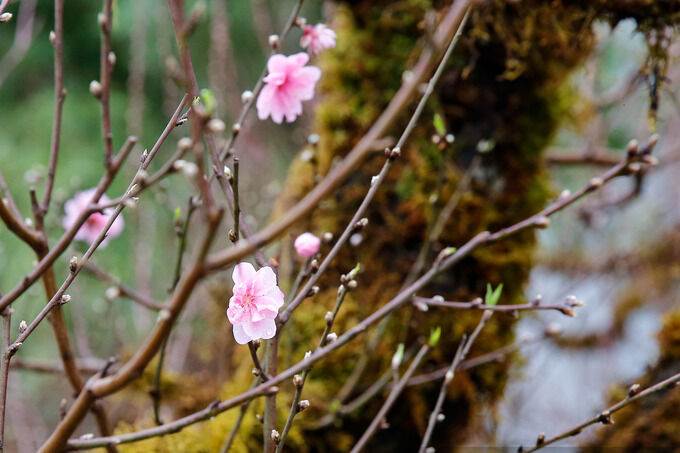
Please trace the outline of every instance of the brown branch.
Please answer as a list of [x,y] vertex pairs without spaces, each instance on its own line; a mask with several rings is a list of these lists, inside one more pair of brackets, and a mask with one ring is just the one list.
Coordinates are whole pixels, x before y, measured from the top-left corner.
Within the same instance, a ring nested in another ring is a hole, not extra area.
[[60,145],[63,105],[66,95],[66,91],[63,85],[63,32],[64,0],[57,0],[54,2],[55,12],[55,21],[53,46],[55,51],[54,66],[55,96],[55,100],[48,170],[46,184],[42,203],[40,207],[40,217],[43,217],[48,211],[53,188]]
[[427,306],[434,306],[457,309],[463,309],[493,311],[508,312],[512,313],[522,311],[554,310],[571,317],[575,316],[573,308],[584,304],[570,299],[565,304],[540,305],[540,298],[535,299],[532,303],[512,305],[495,305],[493,306],[485,305],[481,298],[477,298],[469,302],[461,302],[445,301],[441,296],[437,296],[430,298],[426,298],[414,296],[413,300],[415,305],[427,308]]
[[3,330],[2,353],[0,358],[1,362],[0,367],[0,453],[4,452],[5,440],[5,425],[7,402],[7,394],[9,375],[10,356],[9,349],[10,342],[11,318],[12,308],[7,308],[2,312],[3,324]]
[[98,19],[101,30],[100,72],[101,90],[99,96],[102,113],[102,134],[105,150],[105,164],[107,169],[111,167],[113,156],[113,142],[111,126],[110,102],[111,75],[115,61],[115,55],[112,51],[111,47],[112,11],[112,6],[113,0],[103,0],[103,11],[99,14]]

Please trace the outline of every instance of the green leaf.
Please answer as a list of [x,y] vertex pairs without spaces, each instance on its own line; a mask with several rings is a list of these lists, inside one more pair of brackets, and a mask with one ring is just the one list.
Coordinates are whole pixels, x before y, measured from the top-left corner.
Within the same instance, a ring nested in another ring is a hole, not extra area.
[[442,117],[437,113],[434,114],[433,123],[434,127],[438,135],[442,136],[446,135],[446,129]]
[[495,290],[493,290],[491,285],[487,284],[485,299],[485,305],[491,306],[495,306],[498,302],[502,293],[503,288],[503,284],[501,282]]
[[396,351],[393,356],[391,364],[393,369],[397,369],[402,362],[404,354],[404,350],[405,348],[403,343],[400,343]]
[[202,101],[205,107],[206,111],[208,115],[212,115],[215,111],[216,103],[215,98],[212,92],[208,89],[201,89],[200,93]]
[[441,328],[442,327],[438,326],[436,327],[431,329],[428,343],[430,347],[435,347],[439,340],[441,336]]
[[181,209],[182,208],[178,207],[174,210],[174,221],[177,221],[181,216]]

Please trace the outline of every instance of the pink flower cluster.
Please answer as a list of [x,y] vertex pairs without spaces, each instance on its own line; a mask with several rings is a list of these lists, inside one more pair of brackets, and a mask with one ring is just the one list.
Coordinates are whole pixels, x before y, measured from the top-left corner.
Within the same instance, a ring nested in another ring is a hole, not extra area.
[[303,35],[300,42],[300,45],[308,50],[310,54],[317,54],[326,49],[335,47],[336,43],[336,33],[324,24],[321,23],[314,26],[310,25],[306,25],[303,29]]
[[256,271],[252,265],[244,262],[235,266],[232,277],[234,282],[233,295],[230,299],[226,315],[233,326],[234,339],[241,345],[257,339],[270,339],[275,335],[276,331],[275,319],[281,306],[284,302],[284,295],[278,286],[275,274],[270,267],[264,267]]
[[[73,198],[64,203],[65,215],[61,223],[65,229],[69,229],[76,221],[82,212],[86,210],[89,204],[92,203],[96,190],[95,188],[76,193]],[[75,235],[75,239],[84,241],[90,244],[95,240],[98,235],[104,228],[110,217],[113,212],[113,208],[108,208],[102,211],[91,214]],[[113,222],[108,231],[107,236],[101,244],[100,248],[105,247],[109,239],[120,235],[124,227],[123,217],[119,215]],[[107,203],[111,201],[106,195],[102,195],[98,202],[103,203]]]
[[294,246],[298,255],[304,257],[309,258],[313,256],[319,251],[321,243],[320,239],[311,233],[305,232],[296,238],[294,242]]
[[289,56],[277,54],[270,57],[267,64],[268,74],[264,79],[265,84],[257,100],[256,105],[259,119],[264,120],[270,116],[275,123],[281,124],[285,116],[286,122],[293,122],[302,112],[302,101],[307,101],[313,98],[315,85],[321,75],[320,69],[313,66],[305,66],[310,57],[305,53],[299,53]]

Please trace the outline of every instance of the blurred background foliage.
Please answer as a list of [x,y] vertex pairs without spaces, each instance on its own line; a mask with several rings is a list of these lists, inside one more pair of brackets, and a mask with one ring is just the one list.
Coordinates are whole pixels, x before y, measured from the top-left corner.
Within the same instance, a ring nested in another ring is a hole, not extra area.
[[[659,352],[655,339],[664,313],[677,306],[680,275],[677,231],[680,220],[678,173],[679,117],[677,45],[670,47],[669,71],[662,85],[657,129],[661,136],[659,156],[664,165],[650,173],[640,195],[623,204],[600,207],[629,193],[630,181],[617,182],[601,196],[555,218],[550,229],[540,232],[536,266],[532,272],[526,297],[542,292],[545,299],[557,300],[572,292],[589,304],[572,324],[550,313],[524,317],[515,329],[518,336],[538,336],[548,321],[560,321],[566,331],[561,341],[533,345],[525,354],[524,364],[514,367],[504,400],[481,421],[467,443],[471,445],[528,443],[540,431],[553,432],[582,420],[605,405],[611,387],[634,381],[656,362]],[[546,155],[602,151],[620,157],[629,139],[649,136],[649,73],[645,71],[648,53],[647,41],[632,19],[614,25],[599,23],[595,26],[596,50],[570,79],[564,91],[575,99]],[[167,78],[174,68],[175,43],[166,3],[160,0],[114,1],[113,47],[117,60],[113,74],[111,105],[115,149],[120,147],[128,134],[139,135],[139,146],[107,194],[113,198],[122,193],[134,171],[141,151],[152,146],[182,92]],[[53,2],[36,1],[32,39],[24,54],[16,50],[15,31],[26,0],[9,5],[16,19],[0,27],[0,166],[24,215],[30,216],[29,185],[42,190],[49,150],[53,108],[53,53],[48,37],[53,21]],[[46,228],[52,242],[61,235],[62,203],[77,191],[94,187],[103,169],[99,102],[89,94],[88,83],[99,78],[99,28],[97,23],[100,1],[67,0],[65,19],[65,86],[68,92],[64,108],[61,151],[52,213]],[[241,91],[252,87],[266,61],[266,36],[282,27],[292,2],[271,0],[203,1],[207,13],[190,41],[200,87],[210,87],[219,98],[218,112],[228,125],[237,110]],[[137,210],[125,210],[126,231],[94,256],[94,261],[129,285],[162,301],[171,282],[176,246],[172,214],[178,206],[184,212],[190,187],[181,175],[175,175],[155,190],[145,193]],[[83,274],[70,290],[73,300],[65,311],[78,357],[106,358],[138,343],[152,325],[154,316],[125,300],[106,298],[107,284]],[[250,206],[247,222],[254,227],[267,220],[274,199],[280,193],[288,166],[313,130],[308,116],[294,124],[281,127],[251,119],[239,151],[251,157],[242,159],[244,205]],[[58,419],[60,399],[71,392],[62,376],[28,371],[12,371],[10,409],[16,416],[8,420],[8,432],[20,451],[32,451]],[[193,301],[181,319],[185,328],[172,340],[168,376],[169,398],[180,398],[185,387],[171,385],[184,369],[190,344],[210,345],[212,321],[201,316],[200,302]],[[4,226],[0,230],[0,290],[9,291],[31,268],[34,257]],[[555,194],[564,188],[576,190],[601,170],[587,166],[549,165]],[[53,360],[57,355],[50,329],[42,325],[16,358]],[[37,284],[15,303],[13,338],[20,319],[32,319],[45,302],[41,286]],[[302,13],[312,24],[324,17],[322,1],[307,1]],[[68,257],[86,250],[80,242],[57,262],[57,279],[66,277]],[[283,46],[284,53],[297,52],[298,29]],[[155,165],[173,152],[174,142],[168,142]],[[225,430],[233,420],[233,413],[218,421]],[[123,418],[134,416],[122,408],[115,413]],[[148,378],[135,390],[147,392]],[[79,434],[95,429],[88,423]],[[202,292],[196,299],[213,300]],[[665,363],[678,363],[664,354]],[[230,335],[226,325],[219,335]],[[209,402],[212,395],[198,395]],[[229,58],[224,62],[214,52]]]

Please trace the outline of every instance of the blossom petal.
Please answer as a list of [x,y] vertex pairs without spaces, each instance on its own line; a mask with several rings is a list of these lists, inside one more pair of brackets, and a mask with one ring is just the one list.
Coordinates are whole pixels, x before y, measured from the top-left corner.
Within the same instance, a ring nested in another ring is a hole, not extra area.
[[276,95],[277,89],[275,86],[269,85],[265,85],[260,93],[256,102],[256,106],[259,120],[263,120],[270,116],[274,96]]
[[283,55],[279,54],[275,54],[270,57],[267,64],[267,69],[269,73],[286,72],[287,64],[287,57]]
[[255,292],[255,295],[260,295],[265,293],[272,287],[277,287],[277,281],[276,276],[274,272],[269,266],[265,266],[258,270],[254,276],[255,284],[253,288]]
[[232,274],[232,278],[235,284],[237,284],[251,280],[254,278],[256,273],[254,267],[249,262],[243,262],[236,265]]
[[233,328],[233,334],[235,339],[237,343],[242,344],[247,344],[251,339],[245,332],[242,326],[240,325],[234,325]]
[[274,319],[267,318],[257,322],[244,322],[242,325],[244,332],[253,339],[269,339],[273,337],[276,333],[276,324]]

